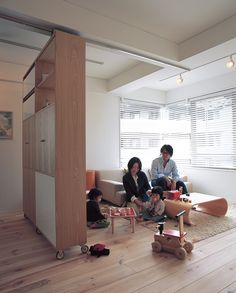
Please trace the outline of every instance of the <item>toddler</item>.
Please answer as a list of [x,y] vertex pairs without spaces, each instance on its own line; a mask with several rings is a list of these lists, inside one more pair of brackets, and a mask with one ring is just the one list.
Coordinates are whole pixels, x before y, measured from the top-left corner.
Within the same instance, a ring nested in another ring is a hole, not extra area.
[[163,191],[161,187],[157,186],[152,188],[150,196],[150,201],[145,202],[143,206],[142,216],[143,220],[150,220],[156,222],[158,222],[164,219],[165,204],[163,200]]
[[89,201],[87,201],[87,226],[91,228],[104,228],[108,227],[110,223],[107,220],[100,210],[99,203],[101,202],[102,196],[102,192],[98,189],[94,188],[90,190],[90,191],[88,194]]

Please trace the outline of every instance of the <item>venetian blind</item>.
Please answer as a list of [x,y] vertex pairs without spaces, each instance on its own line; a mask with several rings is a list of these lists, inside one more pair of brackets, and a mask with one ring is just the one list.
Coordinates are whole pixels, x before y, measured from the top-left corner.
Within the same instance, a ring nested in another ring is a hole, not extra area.
[[202,167],[225,168],[236,168],[236,91],[229,93],[207,98],[201,100],[191,101],[191,128],[192,133],[191,148],[192,165]]
[[152,160],[160,155],[160,149],[163,144],[171,144],[174,148],[174,154],[173,158],[178,163],[183,163],[188,164],[190,161],[190,122],[189,105],[181,103],[166,107],[156,104],[133,101],[125,99],[120,103],[120,163],[121,167],[126,167],[128,162],[131,157],[136,156],[140,158],[144,167],[150,168]]
[[191,162],[191,131],[190,108],[190,104],[183,102],[178,102],[180,103],[175,103],[171,105],[167,105],[166,110],[166,115],[165,119],[166,119],[165,127],[163,135],[163,143],[167,143],[173,146],[174,151],[173,158],[177,164],[182,164],[189,165]]

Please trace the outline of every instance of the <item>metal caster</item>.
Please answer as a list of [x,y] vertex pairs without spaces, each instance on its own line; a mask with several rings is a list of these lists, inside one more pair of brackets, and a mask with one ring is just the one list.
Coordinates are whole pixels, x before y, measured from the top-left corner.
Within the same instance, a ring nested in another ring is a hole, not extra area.
[[56,257],[58,260],[62,260],[64,257],[64,251],[60,250],[59,249],[56,253]]
[[82,245],[81,247],[81,251],[83,254],[87,254],[89,250],[89,247],[86,245]]
[[25,213],[24,214],[24,218],[28,220],[29,219]]
[[38,235],[41,235],[42,234],[40,230],[37,228],[35,229],[37,230],[35,230]]

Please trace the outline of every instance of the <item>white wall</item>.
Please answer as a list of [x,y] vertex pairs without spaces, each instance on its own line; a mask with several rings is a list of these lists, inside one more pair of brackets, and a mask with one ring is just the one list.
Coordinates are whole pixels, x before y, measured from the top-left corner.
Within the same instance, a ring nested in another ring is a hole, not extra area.
[[12,83],[0,82],[0,111],[5,110],[13,112],[13,140],[0,140],[0,212],[9,212],[23,209],[22,208],[22,102],[20,98],[22,92],[22,88],[21,84]]
[[87,169],[102,169],[119,168],[119,97],[106,93],[106,81],[93,78],[87,78],[86,81],[86,165]]
[[[105,80],[87,77],[86,82],[86,163],[87,169],[106,169],[119,168],[120,158],[120,145],[119,138],[120,140],[119,117],[119,104],[120,98],[107,92],[107,85]],[[126,96],[126,97],[131,99],[146,100],[151,102],[164,103],[165,101],[165,94],[160,91],[149,89],[142,89]]]
[[[182,174],[188,175],[189,181],[193,182],[193,187],[194,191],[206,193],[206,194],[217,195],[226,197],[228,201],[236,203],[236,191],[234,183],[236,176],[236,171],[232,170],[209,169],[188,167],[189,168],[178,166]],[[236,87],[236,72],[232,72],[221,76],[191,85],[174,90],[168,92],[166,101],[168,103],[201,95],[206,95],[217,91],[224,90],[229,88]]]
[[143,101],[151,102],[161,104],[166,104],[166,92],[157,89],[145,88],[140,88],[140,89],[133,92],[124,96],[127,98]]
[[219,196],[227,198],[228,202],[236,203],[236,195],[235,188],[234,184],[236,176],[236,171],[230,170],[211,169],[195,168],[190,167],[186,168],[185,166],[182,173],[187,174],[188,178],[193,184],[193,190],[202,193]]

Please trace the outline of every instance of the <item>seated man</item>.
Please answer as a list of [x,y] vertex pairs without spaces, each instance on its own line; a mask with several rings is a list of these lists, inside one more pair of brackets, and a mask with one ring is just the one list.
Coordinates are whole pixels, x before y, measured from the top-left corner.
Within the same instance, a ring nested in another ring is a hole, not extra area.
[[171,145],[163,145],[160,151],[161,152],[161,156],[153,160],[151,168],[151,179],[152,179],[151,183],[153,187],[156,186],[161,186],[164,191],[171,190],[179,190],[184,194],[188,193],[187,189],[183,181],[180,180],[178,173],[177,167],[175,161],[171,159],[171,158],[173,154],[173,149]]

